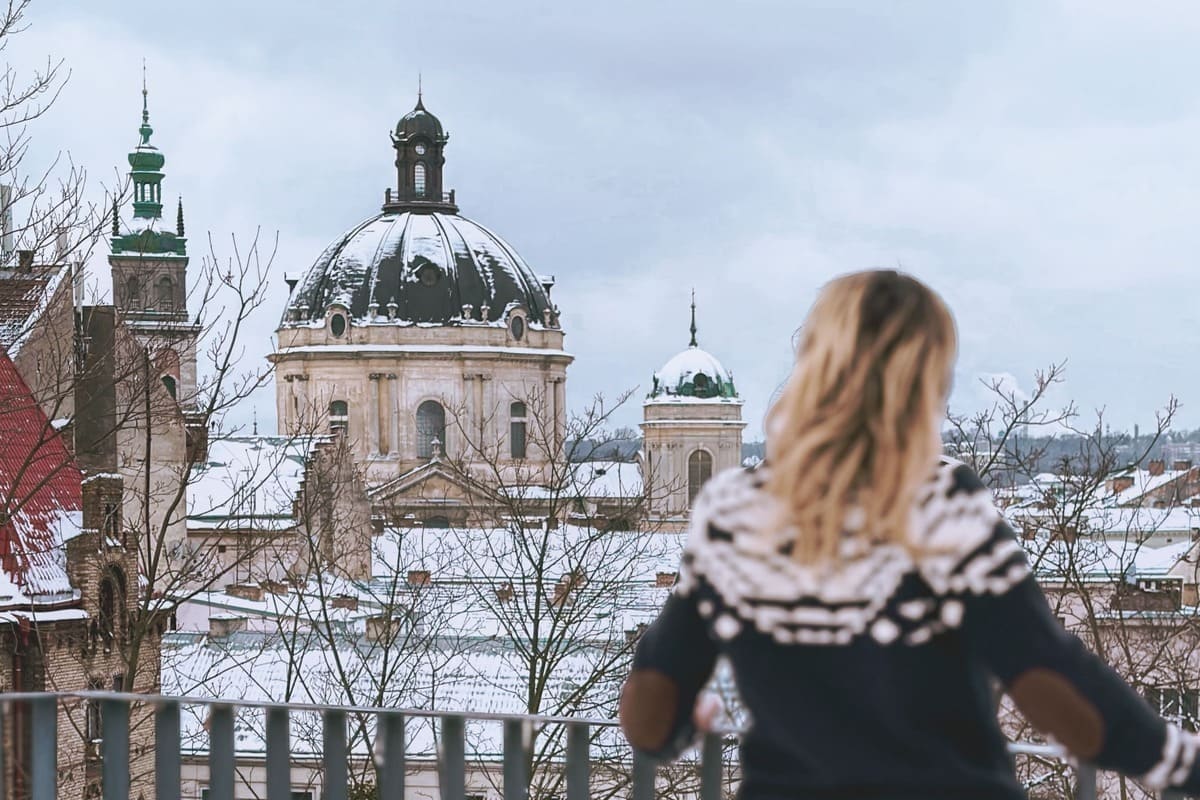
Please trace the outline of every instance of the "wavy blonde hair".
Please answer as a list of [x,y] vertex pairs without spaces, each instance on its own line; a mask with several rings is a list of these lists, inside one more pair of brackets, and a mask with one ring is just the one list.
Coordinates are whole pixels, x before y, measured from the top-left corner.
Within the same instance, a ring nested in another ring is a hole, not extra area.
[[767,417],[767,491],[779,499],[783,526],[793,534],[792,554],[800,562],[838,561],[846,535],[910,547],[908,517],[918,486],[929,478],[941,451],[940,432],[958,344],[954,319],[940,296],[913,277],[887,269],[848,274],[825,285],[802,327],[795,368]]

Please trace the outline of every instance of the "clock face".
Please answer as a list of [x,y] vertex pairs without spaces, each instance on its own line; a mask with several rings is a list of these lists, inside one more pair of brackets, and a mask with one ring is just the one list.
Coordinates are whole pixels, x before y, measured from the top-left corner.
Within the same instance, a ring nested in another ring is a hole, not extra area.
[[415,152],[419,155],[424,155],[426,152],[426,148],[424,144],[418,143],[415,147]]

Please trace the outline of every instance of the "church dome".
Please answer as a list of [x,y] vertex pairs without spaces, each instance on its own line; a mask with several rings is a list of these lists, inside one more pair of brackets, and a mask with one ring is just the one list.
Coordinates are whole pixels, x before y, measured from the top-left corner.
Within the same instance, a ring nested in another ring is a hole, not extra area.
[[715,356],[694,345],[671,358],[654,376],[652,389],[649,396],[649,400],[670,401],[684,398],[705,399],[736,399],[737,395],[732,375]]
[[553,307],[541,280],[508,243],[483,226],[458,214],[423,211],[388,211],[364,221],[333,242],[316,261],[290,297],[283,325],[323,319],[331,306],[342,306],[352,319],[361,323],[392,320],[437,324],[458,323],[466,320],[483,321],[482,308],[488,306],[488,321],[502,320],[507,308],[519,305],[527,309],[530,325],[541,325]]
[[440,119],[425,109],[423,102],[420,98],[413,110],[400,119],[397,125],[395,134],[398,139],[409,139],[413,137],[422,136],[432,140],[442,140],[446,139]]

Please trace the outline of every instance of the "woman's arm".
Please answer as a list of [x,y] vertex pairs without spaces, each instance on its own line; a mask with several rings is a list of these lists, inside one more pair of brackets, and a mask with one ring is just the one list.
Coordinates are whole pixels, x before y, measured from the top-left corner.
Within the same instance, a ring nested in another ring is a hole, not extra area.
[[634,748],[659,758],[672,758],[689,744],[695,733],[692,723],[692,712],[699,694],[711,676],[718,650],[709,636],[704,622],[697,611],[694,596],[675,593],[670,596],[658,618],[643,634],[637,645],[631,673],[625,684],[620,700],[619,717],[625,736]]

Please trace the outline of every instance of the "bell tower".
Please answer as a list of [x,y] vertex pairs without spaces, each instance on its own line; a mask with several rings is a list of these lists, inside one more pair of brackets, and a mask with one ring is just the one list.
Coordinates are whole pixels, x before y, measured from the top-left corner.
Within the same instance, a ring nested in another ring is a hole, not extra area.
[[443,183],[444,150],[449,138],[438,119],[424,107],[422,94],[419,90],[416,106],[399,121],[392,136],[393,146],[396,152],[397,184],[395,191],[388,189],[385,194],[384,211],[436,211],[458,213],[453,191],[445,192]]
[[132,215],[127,224],[123,221],[119,204],[115,200],[113,208],[110,264],[113,304],[123,322],[148,352],[165,388],[186,409],[192,404],[196,388],[196,346],[201,326],[189,318],[187,306],[187,256],[182,200],[178,202],[174,229],[162,219],[162,187],[165,156],[150,142],[154,131],[150,124],[147,90],[144,77],[142,123],[138,130],[140,142],[129,155]]

